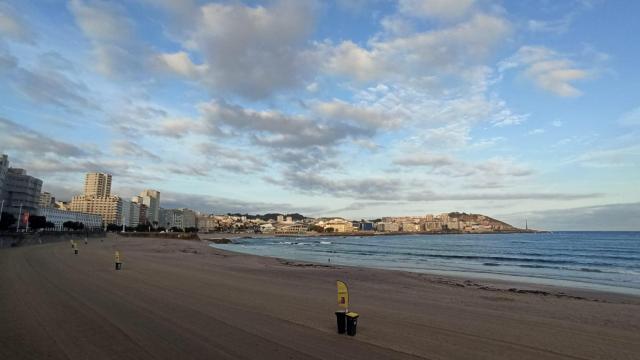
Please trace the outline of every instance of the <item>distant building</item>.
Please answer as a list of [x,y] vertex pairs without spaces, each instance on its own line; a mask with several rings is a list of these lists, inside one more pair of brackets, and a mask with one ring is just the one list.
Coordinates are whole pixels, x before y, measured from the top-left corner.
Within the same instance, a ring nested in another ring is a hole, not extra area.
[[196,226],[199,230],[201,232],[210,232],[215,231],[218,229],[219,225],[218,221],[215,217],[207,215],[203,215],[205,216],[197,216],[196,220]]
[[39,215],[45,217],[47,221],[52,222],[56,231],[63,231],[63,224],[68,221],[83,223],[85,229],[91,231],[102,230],[102,216],[95,214],[90,214],[77,212],[67,211],[50,207],[48,208],[41,208],[38,212]]
[[184,230],[184,229],[196,227],[196,214],[193,210],[184,208],[178,209],[164,209],[160,208],[160,221],[159,226],[165,227],[167,229],[174,227]]
[[405,232],[417,232],[421,230],[419,225],[412,222],[402,222],[401,225],[401,230]]
[[112,174],[93,172],[85,175],[84,191],[84,195],[88,196],[101,197],[109,197],[111,194]]
[[350,221],[346,221],[341,219],[334,219],[324,223],[323,227],[325,231],[330,228],[332,228],[334,232],[351,232],[355,229],[353,229],[353,225]]
[[35,214],[39,208],[40,195],[42,184],[42,180],[36,178],[28,175],[24,169],[8,168],[5,177],[3,187],[4,212],[12,213],[18,219],[20,216],[20,209],[22,209],[22,214],[28,213]]
[[400,228],[398,223],[388,222],[380,222],[376,224],[376,230],[380,232],[397,232],[401,229]]
[[196,214],[193,210],[185,208],[181,208],[182,214],[182,224],[184,229],[189,228],[195,228],[197,224],[196,219]]
[[61,210],[65,210],[69,211],[70,209],[70,204],[69,202],[59,201],[55,201],[54,206],[56,208]]
[[9,162],[8,157],[6,154],[2,154],[2,156],[0,156],[0,201],[6,198],[4,196],[3,194],[6,180],[6,176],[9,168]]
[[42,208],[47,208],[54,207],[55,201],[55,197],[54,197],[48,192],[42,192],[40,195],[39,203],[39,207]]
[[374,229],[374,224],[370,222],[360,222],[359,224],[358,222],[358,227],[359,231],[373,231]]
[[141,192],[139,196],[133,198],[132,201],[147,206],[147,219],[150,223],[154,224],[155,223],[163,227],[160,217],[160,192],[155,190],[150,190],[148,189]]
[[[99,197],[83,195],[78,195],[73,197],[71,202],[68,207],[70,211],[101,215],[104,224],[110,224],[123,225],[123,220],[126,226],[127,224],[127,216],[129,216],[130,208],[123,209],[123,202],[122,198],[117,196]],[[123,211],[124,209],[125,214],[124,221],[123,219]]]
[[139,206],[139,214],[138,223],[141,224],[145,225],[150,224],[150,223],[147,218],[147,211],[148,209],[146,205],[137,203]]
[[304,224],[293,224],[291,225],[287,225],[279,227],[275,229],[275,234],[288,235],[298,235],[305,234],[308,230],[308,226]]
[[272,233],[276,230],[274,226],[270,223],[265,223],[267,224],[261,224],[260,227],[260,231],[263,233]]
[[128,204],[129,209],[125,224],[127,226],[133,227],[137,227],[140,222],[140,204],[135,203],[130,201],[123,200],[123,206],[127,206]]
[[277,222],[284,222],[284,216],[282,215],[277,215]]
[[286,222],[289,223],[293,223],[293,218],[291,216],[287,216],[286,218]]

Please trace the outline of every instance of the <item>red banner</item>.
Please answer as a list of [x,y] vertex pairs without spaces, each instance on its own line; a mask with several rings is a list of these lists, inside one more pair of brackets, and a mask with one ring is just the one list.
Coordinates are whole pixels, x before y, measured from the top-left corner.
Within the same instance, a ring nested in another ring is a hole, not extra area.
[[30,215],[29,212],[24,212],[26,213],[22,214],[21,224],[25,225],[28,224],[29,219]]

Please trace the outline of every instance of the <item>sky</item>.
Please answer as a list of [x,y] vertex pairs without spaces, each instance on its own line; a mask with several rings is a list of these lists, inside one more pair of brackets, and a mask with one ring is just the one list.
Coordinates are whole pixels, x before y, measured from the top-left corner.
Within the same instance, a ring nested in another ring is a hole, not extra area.
[[112,172],[114,192],[127,198],[148,188],[160,190],[162,207],[184,206],[209,213],[299,212],[309,216],[342,216],[354,219],[460,211],[486,214],[522,227],[527,218],[531,227],[552,230],[640,230],[640,43],[635,39],[640,31],[640,1],[626,1],[346,0],[324,1],[71,0],[0,1],[0,152],[8,154],[12,165],[44,180],[43,190],[65,201],[81,191],[85,171]]

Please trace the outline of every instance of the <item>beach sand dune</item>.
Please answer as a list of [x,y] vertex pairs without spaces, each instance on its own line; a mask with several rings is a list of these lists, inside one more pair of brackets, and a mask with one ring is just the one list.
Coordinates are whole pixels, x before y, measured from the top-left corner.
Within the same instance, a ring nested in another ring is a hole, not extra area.
[[[64,243],[0,250],[0,359],[419,359],[640,359],[640,300],[636,297],[527,286],[532,292],[506,284],[471,281],[420,274],[359,268],[320,266],[233,253],[209,248],[205,242],[162,239],[108,238],[103,242],[93,240],[87,245],[81,244],[78,256]],[[336,278],[349,283],[352,309],[361,315],[357,337],[349,337],[335,333]],[[120,250],[124,266],[122,271],[114,271],[113,256],[115,249]]]

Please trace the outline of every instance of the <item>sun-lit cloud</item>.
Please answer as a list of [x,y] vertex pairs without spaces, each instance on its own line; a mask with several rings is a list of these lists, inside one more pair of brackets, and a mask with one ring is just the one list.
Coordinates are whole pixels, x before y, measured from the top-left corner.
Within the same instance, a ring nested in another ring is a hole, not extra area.
[[423,0],[322,1],[308,0],[240,1],[158,0],[128,1],[69,0],[59,7],[11,0],[0,3],[0,150],[17,163],[45,180],[45,187],[69,197],[85,171],[111,171],[117,179],[114,188],[126,197],[148,187],[161,189],[166,206],[184,206],[211,211],[305,211],[321,214],[337,210],[338,215],[396,214],[459,209],[516,213],[526,208],[539,209],[621,202],[620,195],[640,201],[638,190],[627,184],[637,179],[638,102],[632,97],[637,70],[629,65],[637,56],[629,46],[623,51],[613,27],[599,28],[599,37],[592,37],[582,26],[592,10],[604,9],[634,30],[637,22],[628,21],[634,9],[622,12],[615,4],[537,3],[540,12],[508,2]]
[[540,46],[523,46],[517,51],[515,55],[503,62],[501,68],[504,70],[511,68],[522,68],[525,76],[531,80],[539,87],[556,95],[564,97],[574,97],[579,96],[583,93],[575,87],[574,82],[587,79],[591,76],[589,71],[578,66],[572,61],[552,50],[548,48]]

